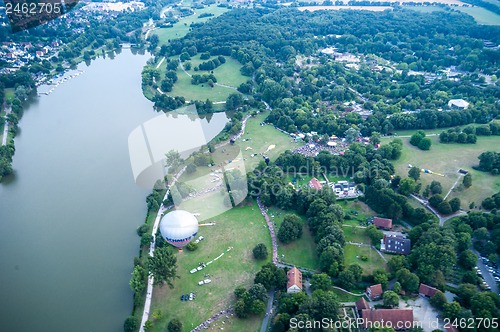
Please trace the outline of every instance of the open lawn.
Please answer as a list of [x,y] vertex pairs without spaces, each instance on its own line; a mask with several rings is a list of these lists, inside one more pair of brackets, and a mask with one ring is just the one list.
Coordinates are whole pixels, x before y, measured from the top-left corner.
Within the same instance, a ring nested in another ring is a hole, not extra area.
[[14,94],[15,89],[13,88],[6,88],[4,89],[5,99],[6,101],[11,102],[15,97],[15,92]]
[[[300,146],[299,144],[295,142],[287,135],[277,130],[271,125],[260,126],[260,125],[270,113],[266,111],[248,119],[246,125],[245,134],[236,142],[240,147],[243,155],[245,159],[245,163],[247,170],[254,169],[263,158],[259,153],[265,153],[271,160],[275,160],[278,156],[286,150],[292,150]],[[251,158],[251,154],[259,154],[256,156]],[[274,148],[270,149],[273,144]]]
[[[365,246],[361,246],[346,244],[344,248],[344,257],[346,266],[353,264],[359,264],[363,269],[363,275],[370,275],[376,269],[386,269],[386,263],[374,249],[370,247]],[[366,260],[361,259],[363,256],[367,258]]]
[[367,220],[368,218],[376,215],[376,212],[372,210],[369,206],[364,203],[360,201],[352,200],[344,200],[336,202],[343,208],[346,217],[344,219],[344,224],[357,226],[362,225],[366,225]]
[[366,244],[370,245],[371,244],[371,240],[370,239],[366,234],[366,229],[364,228],[353,227],[344,225],[342,228],[343,230],[346,242],[352,242]]
[[[238,61],[230,57],[225,56],[226,62],[215,69],[213,71],[214,76],[217,78],[217,83],[230,86],[237,88],[241,84],[252,78],[241,75],[240,70],[242,66]],[[200,71],[194,71],[194,67],[198,66],[199,64],[216,58],[217,57],[212,57],[207,60],[200,60],[201,53],[200,53],[193,57],[189,61],[192,65],[191,69],[187,71],[190,75],[197,74],[207,74],[211,71],[198,70]]]
[[355,296],[338,289],[334,288],[332,290],[337,296],[339,301],[342,302],[355,302],[360,299],[361,299],[361,296]]
[[[183,96],[187,101],[196,100],[204,101],[209,98],[212,102],[220,102],[225,101],[230,94],[237,93],[236,87],[247,80],[240,72],[241,64],[236,60],[226,56],[226,62],[212,71],[219,84],[211,88],[207,83],[195,85],[191,84],[191,78],[189,75],[199,74],[200,75],[210,73],[207,71],[195,71],[192,69],[186,72],[183,71],[179,65],[176,72],[178,80],[174,85],[172,91],[166,94],[173,96]],[[166,59],[160,66],[161,80],[165,77],[167,61]],[[176,56],[169,59],[179,59]],[[192,58],[199,59],[199,55]],[[193,68],[195,64],[192,60]]]
[[[445,144],[439,143],[439,137],[431,137],[433,143],[430,151],[423,151],[409,144],[409,138],[403,138],[404,146],[401,158],[394,162],[396,173],[402,177],[407,177],[409,164],[423,168],[445,175],[444,177],[436,175],[421,173],[420,181],[422,182],[424,188],[434,180],[438,181],[442,184],[444,196],[454,184],[458,176],[457,171],[461,168],[465,169],[471,172],[473,181],[473,185],[468,189],[461,191],[452,192],[448,198],[459,197],[462,202],[462,208],[468,211],[468,206],[472,201],[479,205],[483,199],[492,195],[500,190],[500,177],[477,171],[471,168],[479,162],[477,158],[483,151],[500,151],[500,137],[496,136],[485,137],[479,135],[476,144]],[[384,144],[390,140],[383,140]],[[461,179],[456,187],[461,184]]]
[[[316,245],[314,241],[314,238],[310,232],[305,219],[303,216],[299,216],[303,221],[303,234],[301,238],[286,245],[278,241],[278,257],[287,263],[292,264],[298,267],[303,267],[308,269],[317,270],[319,267],[319,262],[316,253]],[[272,221],[276,223],[275,230],[277,233],[283,221],[284,216],[288,213],[293,213],[281,210],[275,207],[270,207],[268,213]]]
[[312,11],[327,10],[357,10],[378,11],[376,12],[387,10],[393,10],[393,8],[389,6],[306,6],[296,8],[300,11],[309,11],[314,12]]
[[[204,100],[209,99],[213,102],[225,101],[229,95],[236,92],[234,89],[221,86],[217,86],[211,87],[207,84],[203,84],[195,85],[191,84],[191,78],[179,68],[178,68],[177,72],[178,80],[174,85],[172,91],[167,93],[168,95],[175,96],[183,96],[187,100],[197,100],[206,101]],[[214,72],[217,78],[216,72],[218,68]]]
[[[185,36],[189,31],[191,23],[197,23],[206,22],[208,19],[219,16],[229,10],[212,4],[212,6],[206,7],[202,9],[197,9],[194,15],[189,16],[182,18],[175,24],[170,28],[160,28],[151,32],[159,36],[160,42],[160,46],[163,44],[167,44],[169,40],[181,38]],[[199,18],[199,15],[203,13],[211,13],[215,16],[209,17]]]
[[424,13],[428,13],[438,11],[445,11],[445,8],[434,6],[404,6],[405,9],[408,9]]
[[481,7],[456,7],[456,9],[468,14],[474,18],[478,24],[489,25],[500,25],[500,15],[499,15]]
[[[257,262],[253,259],[252,248],[257,244],[263,242],[271,249],[271,239],[263,218],[256,204],[251,201],[240,207],[234,208],[213,219],[215,226],[201,226],[198,233],[205,238],[200,244],[199,249],[193,252],[185,251],[181,253],[177,253],[178,265],[177,273],[179,278],[175,280],[173,290],[166,286],[154,288],[151,311],[160,310],[162,314],[162,318],[155,322],[153,331],[165,331],[168,321],[177,316],[183,323],[183,330],[188,331],[221,310],[225,309],[234,302],[233,292],[236,286],[241,285],[248,286],[252,284],[254,276],[261,266],[271,260]],[[257,331],[261,323],[263,317],[257,317],[241,321],[232,316],[229,320],[225,319],[217,321],[219,325],[225,320],[224,331],[240,331],[243,325],[247,331]],[[193,274],[188,272],[202,262],[208,262],[222,253],[226,253],[204,269]],[[185,302],[180,301],[181,294],[196,292],[196,300]],[[201,286],[197,285],[199,281],[205,279],[204,274],[209,274],[212,283]],[[230,246],[232,250],[227,251]]]

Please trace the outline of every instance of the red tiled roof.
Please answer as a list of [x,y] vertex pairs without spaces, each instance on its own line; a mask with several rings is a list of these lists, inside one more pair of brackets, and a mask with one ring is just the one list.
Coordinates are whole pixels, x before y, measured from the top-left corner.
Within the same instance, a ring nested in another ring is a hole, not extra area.
[[374,217],[374,224],[376,227],[389,228],[389,229],[392,228],[392,219],[390,219],[384,218]]
[[370,307],[368,303],[363,296],[361,299],[355,302],[355,305],[357,310],[370,309]]
[[322,185],[321,184],[318,180],[319,179],[313,178],[312,178],[309,183],[310,187],[316,189],[316,190],[320,190],[322,189]]
[[373,299],[382,295],[383,292],[381,284],[375,284],[377,285],[373,285],[367,288],[367,293],[369,293],[370,300],[371,299]]
[[295,267],[294,267],[288,271],[287,274],[287,289],[295,285],[297,285],[301,290],[302,288],[302,274],[300,270],[299,270]]
[[383,322],[384,327],[392,327],[397,330],[406,329],[412,327],[411,322],[413,322],[413,309],[363,309],[361,316],[363,319],[363,324],[365,328],[369,327],[371,326],[369,322]]
[[435,288],[422,283],[421,282],[419,289],[419,294],[421,294],[430,297],[434,296],[439,290]]

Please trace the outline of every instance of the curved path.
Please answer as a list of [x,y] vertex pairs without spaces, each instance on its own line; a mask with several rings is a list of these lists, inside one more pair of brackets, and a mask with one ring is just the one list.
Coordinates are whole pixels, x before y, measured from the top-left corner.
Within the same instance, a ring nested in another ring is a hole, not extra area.
[[274,226],[267,214],[265,206],[262,203],[260,197],[258,197],[257,200],[258,205],[262,215],[263,215],[267,223],[270,233],[272,241],[272,260],[275,265],[277,265],[278,261],[277,246],[277,242],[274,229]]
[[7,120],[7,115],[11,112],[11,108],[7,104],[3,104],[5,105],[5,119],[3,131],[2,142],[2,146],[5,146],[7,143],[8,133],[9,123]]
[[[144,332],[144,326],[146,322],[149,318],[149,312],[151,304],[152,294],[153,290],[154,278],[151,274],[148,277],[147,293],[140,327],[140,332]],[[153,257],[154,255],[156,235],[162,215],[165,211],[172,207],[170,206],[166,207],[162,204],[159,209],[153,226],[152,235],[152,240],[150,243],[149,256]],[[167,199],[170,192],[170,188],[185,171],[186,167],[183,167],[174,177],[164,197],[164,201]]]

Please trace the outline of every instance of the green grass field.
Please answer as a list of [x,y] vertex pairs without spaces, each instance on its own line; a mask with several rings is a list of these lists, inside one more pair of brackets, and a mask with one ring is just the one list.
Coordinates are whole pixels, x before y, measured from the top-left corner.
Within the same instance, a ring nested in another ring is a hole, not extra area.
[[356,226],[361,225],[365,225],[368,218],[377,215],[368,205],[360,201],[344,200],[336,202],[342,207],[347,218],[344,218],[344,224]]
[[359,296],[355,296],[347,293],[341,290],[333,288],[332,290],[337,296],[339,301],[342,302],[354,302],[362,298]]
[[[359,264],[363,269],[363,275],[370,275],[376,269],[386,269],[386,264],[384,261],[376,251],[370,247],[365,246],[361,246],[346,244],[344,248],[344,257],[346,266],[353,264]],[[361,259],[361,256],[366,256],[367,260],[365,261]]]
[[445,11],[445,9],[441,7],[433,6],[404,6],[403,8],[412,10],[424,13],[429,13],[437,11]]
[[6,88],[4,89],[5,99],[7,102],[11,102],[15,97],[15,89],[13,88]]
[[478,24],[489,25],[500,25],[500,15],[499,15],[481,7],[456,7],[456,9],[468,14],[474,18]]
[[[250,286],[253,282],[253,278],[262,265],[271,260],[258,262],[253,259],[252,248],[257,244],[263,242],[271,249],[271,239],[263,218],[255,202],[247,202],[244,206],[231,209],[214,219],[216,226],[201,226],[198,233],[206,238],[201,242],[198,250],[191,252],[186,250],[182,253],[177,253],[178,265],[177,273],[180,278],[175,280],[173,290],[166,286],[154,288],[151,311],[160,310],[162,314],[162,318],[155,322],[153,331],[164,331],[169,320],[175,317],[179,318],[183,323],[183,330],[188,331],[221,310],[225,309],[234,302],[233,292],[236,286],[241,285]],[[233,317],[225,320],[224,330],[238,331],[244,326],[246,331],[258,331],[263,317],[256,317],[242,321]],[[198,266],[199,262],[207,262],[224,252],[223,256],[202,270],[190,275],[189,271]],[[180,302],[180,295],[191,292],[196,293],[196,299],[188,302]],[[209,274],[212,283],[201,286],[197,285],[198,281],[205,279],[204,274]],[[229,246],[234,248],[226,253]],[[217,324],[222,325],[221,321]]]
[[[301,145],[295,142],[287,135],[275,129],[272,125],[260,126],[260,123],[265,120],[269,113],[267,112],[263,112],[254,117],[252,117],[247,120],[245,133],[237,143],[240,147],[245,160],[246,169],[254,169],[262,159],[262,156],[258,155],[251,158],[251,154],[265,153],[271,160],[275,160],[282,153],[287,150],[293,150]],[[276,145],[273,149],[269,149],[272,145]],[[241,141],[246,138],[245,142]]]
[[[240,69],[242,66],[238,61],[230,57],[225,56],[226,62],[215,69],[213,71],[214,76],[217,78],[218,83],[230,86],[237,88],[241,84],[245,82],[251,78],[247,77],[240,74]],[[217,57],[212,57],[207,60],[200,60],[201,53],[200,53],[193,57],[188,61],[192,63],[192,68],[188,71],[191,75],[196,74],[207,74],[211,71],[200,70],[195,72],[194,67],[198,66],[199,64],[216,58]]]
[[371,242],[370,238],[366,235],[366,231],[365,228],[361,228],[348,226],[343,226],[342,228],[343,230],[346,242],[352,242],[366,244],[370,245],[372,243]]
[[[179,67],[176,72],[178,80],[174,85],[172,91],[166,94],[173,96],[182,96],[187,100],[199,100],[204,101],[209,98],[212,102],[220,102],[225,101],[230,94],[237,93],[235,88],[248,79],[240,73],[241,64],[236,60],[229,57],[225,57],[227,62],[212,71],[218,82],[218,83],[226,86],[215,85],[214,87],[210,87],[207,83],[196,85],[191,84],[191,77]],[[162,80],[166,72],[167,61],[165,60],[159,67]],[[187,72],[191,75],[197,74],[201,75],[210,72],[206,71],[195,71],[192,69]],[[169,59],[179,59],[175,55]],[[199,59],[199,54],[192,59]],[[194,62],[192,61],[194,69]]]
[[[483,151],[500,151],[500,137],[496,136],[485,137],[480,135],[477,140],[477,144],[445,144],[439,143],[439,137],[431,137],[433,144],[429,151],[423,151],[409,144],[409,138],[403,138],[404,146],[401,158],[394,162],[397,174],[403,177],[407,177],[409,164],[430,170],[445,175],[444,177],[436,175],[421,173],[420,181],[422,182],[424,188],[434,180],[438,181],[442,184],[444,196],[448,192],[455,182],[458,176],[457,171],[461,168],[465,169],[471,172],[473,181],[473,185],[468,189],[459,192],[457,191],[450,194],[449,198],[458,197],[461,199],[463,209],[467,210],[471,201],[480,204],[482,200],[499,191],[500,191],[500,177],[477,171],[472,169],[472,166],[477,165],[479,161],[477,158]],[[383,140],[384,143],[390,140]]]
[[[212,6],[206,7],[202,9],[197,9],[195,14],[187,17],[182,18],[171,28],[160,28],[153,31],[152,34],[158,35],[160,42],[160,46],[163,44],[167,44],[169,40],[181,38],[185,36],[189,32],[191,23],[197,23],[206,22],[208,19],[222,15],[225,12],[229,10],[212,4]],[[199,15],[203,13],[211,13],[215,16],[209,17],[199,18]]]
[[[303,221],[303,234],[301,238],[286,245],[278,241],[278,257],[287,263],[292,264],[298,267],[302,267],[314,270],[319,269],[319,262],[316,253],[316,246],[314,239],[307,226],[305,218],[306,217],[300,216]],[[279,209],[275,207],[270,207],[268,214],[272,221],[276,223],[275,232],[277,232],[283,221],[285,214],[290,213]]]

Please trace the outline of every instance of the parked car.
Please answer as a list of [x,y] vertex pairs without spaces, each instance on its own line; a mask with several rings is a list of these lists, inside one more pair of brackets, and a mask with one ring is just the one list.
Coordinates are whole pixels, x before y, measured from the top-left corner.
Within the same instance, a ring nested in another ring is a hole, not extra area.
[[192,301],[194,297],[193,293],[190,293],[189,296],[189,301]]
[[182,302],[183,300],[184,302],[184,294],[182,294],[180,298]]

